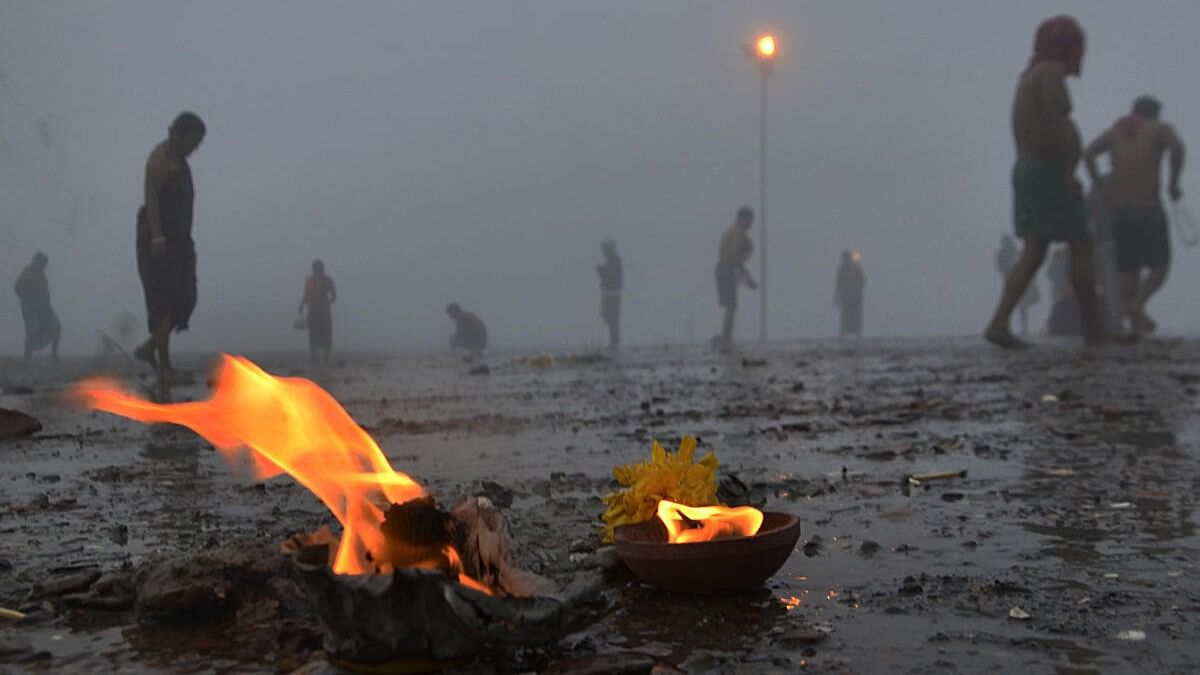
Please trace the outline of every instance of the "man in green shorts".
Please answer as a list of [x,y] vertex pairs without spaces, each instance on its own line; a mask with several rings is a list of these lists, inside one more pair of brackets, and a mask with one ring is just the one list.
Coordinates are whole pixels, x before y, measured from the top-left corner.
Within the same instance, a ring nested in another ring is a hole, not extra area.
[[1090,239],[1081,185],[1075,176],[1081,153],[1080,134],[1070,117],[1071,103],[1065,78],[1080,75],[1085,42],[1084,32],[1071,17],[1061,16],[1044,21],[1036,33],[1033,58],[1018,82],[1011,118],[1018,157],[1013,172],[1015,234],[1024,241],[1023,253],[1006,280],[998,306],[983,336],[995,345],[1009,349],[1026,346],[1009,329],[1010,316],[1046,257],[1048,245],[1056,241],[1066,241],[1071,249],[1072,281],[1083,316],[1085,339],[1090,345],[1105,341],[1097,306]]

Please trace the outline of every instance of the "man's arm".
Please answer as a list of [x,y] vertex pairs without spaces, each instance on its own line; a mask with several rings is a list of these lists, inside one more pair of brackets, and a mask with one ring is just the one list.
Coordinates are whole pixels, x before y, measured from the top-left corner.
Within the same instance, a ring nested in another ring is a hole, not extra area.
[[1169,175],[1168,192],[1172,201],[1179,201],[1182,197],[1182,192],[1179,183],[1185,160],[1185,145],[1170,125],[1164,125],[1165,134],[1165,142],[1169,155]]
[[144,203],[146,210],[146,214],[153,246],[163,247],[163,232],[161,224],[158,197],[160,191],[166,180],[168,172],[166,159],[158,149],[151,153],[147,161],[144,184]]
[[331,304],[335,302],[337,298],[337,294],[336,287],[332,278],[328,279],[330,299]]
[[752,290],[757,289],[758,285],[756,281],[746,267],[743,264],[739,269],[740,275],[744,283]]
[[1072,106],[1065,80],[1066,76],[1065,67],[1055,61],[1044,64],[1043,70],[1039,74],[1039,81],[1037,85],[1039,92],[1039,100],[1042,108],[1041,112],[1045,118],[1053,120],[1066,120],[1072,111]]
[[1087,147],[1084,154],[1084,159],[1087,172],[1093,185],[1098,185],[1100,181],[1100,174],[1096,164],[1097,157],[1110,151],[1112,142],[1112,130],[1109,129],[1093,140]]

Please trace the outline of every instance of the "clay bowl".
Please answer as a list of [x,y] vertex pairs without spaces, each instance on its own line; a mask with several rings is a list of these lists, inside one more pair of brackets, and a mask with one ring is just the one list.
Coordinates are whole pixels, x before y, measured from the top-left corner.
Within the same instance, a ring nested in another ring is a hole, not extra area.
[[793,551],[801,531],[799,517],[781,512],[766,512],[759,532],[753,536],[694,543],[668,544],[665,527],[656,517],[643,523],[621,526],[615,529],[616,554],[644,582],[666,590],[690,593],[727,593],[756,588],[777,572]]

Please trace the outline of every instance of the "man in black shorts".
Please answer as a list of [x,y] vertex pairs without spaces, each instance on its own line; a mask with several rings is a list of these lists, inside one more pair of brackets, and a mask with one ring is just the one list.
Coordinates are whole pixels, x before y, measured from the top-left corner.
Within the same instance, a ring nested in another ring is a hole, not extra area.
[[732,350],[733,343],[732,336],[736,314],[738,284],[743,283],[752,289],[757,289],[757,284],[746,268],[746,264],[753,251],[752,241],[749,237],[749,230],[754,220],[754,213],[749,206],[741,206],[737,212],[735,222],[728,227],[721,236],[715,273],[719,305],[723,308],[722,331],[716,342],[718,349],[728,352]]
[[1145,311],[1146,303],[1165,281],[1170,261],[1170,235],[1160,196],[1160,171],[1163,155],[1169,155],[1168,195],[1174,203],[1183,197],[1179,182],[1184,162],[1185,147],[1171,126],[1158,120],[1162,104],[1152,97],[1142,96],[1135,101],[1131,114],[1124,116],[1089,145],[1085,153],[1086,166],[1094,185],[1100,181],[1096,158],[1105,152],[1109,155],[1112,169],[1111,176],[1100,185],[1103,200],[1112,210],[1112,233],[1120,276],[1125,313],[1135,333],[1151,333],[1157,326]]

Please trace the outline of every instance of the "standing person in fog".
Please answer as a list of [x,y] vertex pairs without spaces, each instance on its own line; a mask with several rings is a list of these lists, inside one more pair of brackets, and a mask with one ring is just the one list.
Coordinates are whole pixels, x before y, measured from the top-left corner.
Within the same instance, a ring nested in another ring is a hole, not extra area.
[[1122,307],[1120,277],[1117,263],[1113,227],[1113,215],[1103,196],[1103,186],[1109,178],[1106,174],[1093,181],[1087,197],[1088,213],[1095,245],[1095,265],[1103,320],[1107,331],[1116,334],[1123,332],[1123,323],[1124,311]]
[[192,236],[194,188],[187,159],[203,141],[206,131],[204,122],[195,113],[183,112],[170,124],[168,137],[153,149],[146,163],[144,186],[144,203],[138,213],[136,243],[138,270],[144,291],[150,337],[134,351],[135,355],[155,368],[161,385],[169,385],[176,377],[170,358],[169,345],[171,332],[186,330],[197,300],[196,255]]
[[45,273],[48,263],[48,256],[39,251],[19,275],[14,285],[14,290],[18,297],[25,329],[24,358],[29,360],[34,352],[49,346],[53,360],[58,361],[58,351],[61,332],[61,324],[51,305],[47,277]]
[[455,323],[455,331],[450,340],[451,349],[461,349],[467,351],[470,359],[478,358],[486,348],[488,341],[488,335],[486,327],[478,316],[462,309],[457,303],[452,303],[446,307],[446,312]]
[[623,280],[622,262],[616,251],[616,242],[612,239],[607,239],[602,242],[602,252],[605,259],[604,263],[595,267],[600,279],[601,301],[600,314],[609,329],[609,350],[615,352],[619,349],[620,339],[620,317]]
[[331,307],[337,296],[333,279],[325,274],[325,266],[322,260],[318,259],[312,262],[312,275],[306,280],[298,311],[305,313],[305,324],[308,332],[311,360],[315,362],[319,352],[323,352],[326,362],[330,359],[332,340],[332,324]]
[[862,334],[863,306],[863,298],[865,287],[865,274],[860,261],[861,255],[856,251],[847,250],[842,252],[841,265],[837,271],[834,301],[834,305],[840,309],[840,337],[851,335],[860,338]]
[[1065,241],[1070,245],[1073,283],[1083,316],[1087,344],[1102,343],[1105,337],[1096,302],[1092,264],[1092,244],[1088,231],[1081,184],[1075,175],[1081,152],[1079,132],[1070,117],[1072,107],[1065,78],[1080,75],[1086,36],[1071,17],[1059,16],[1041,23],[1035,36],[1034,53],[1017,86],[1012,111],[1012,121],[1017,157],[1012,174],[1014,194],[1014,230],[1024,242],[1023,254],[1008,277],[998,305],[983,337],[1003,349],[1027,346],[1010,332],[1010,317],[1044,259],[1051,241]]
[[[1005,234],[1001,238],[1001,244],[996,254],[996,266],[1002,280],[1006,280],[1020,256],[1019,252],[1011,235]],[[1018,307],[1021,336],[1029,335],[1029,312],[1040,300],[1040,292],[1035,278],[1031,279],[1026,291],[1022,296]]]
[[[1159,121],[1161,103],[1153,97],[1143,95],[1134,102],[1131,114],[1124,116],[1089,145],[1085,154],[1085,163],[1093,184],[1100,185],[1100,197],[1112,211],[1112,229],[1125,314],[1129,317],[1134,333],[1147,334],[1156,330],[1156,324],[1145,311],[1146,302],[1163,286],[1170,263],[1170,233],[1162,206],[1160,174],[1163,156],[1169,155],[1168,197],[1175,203],[1183,197],[1179,183],[1184,164],[1185,146],[1170,125]],[[1112,171],[1106,182],[1102,183],[1095,159],[1102,154],[1110,155]]]
[[743,283],[753,290],[757,288],[757,284],[745,266],[753,252],[753,245],[748,233],[754,221],[754,212],[749,206],[741,206],[737,212],[735,222],[726,229],[721,236],[717,263],[715,273],[719,304],[724,310],[721,335],[717,338],[717,348],[727,352],[733,349],[733,332],[738,301],[738,284]]

